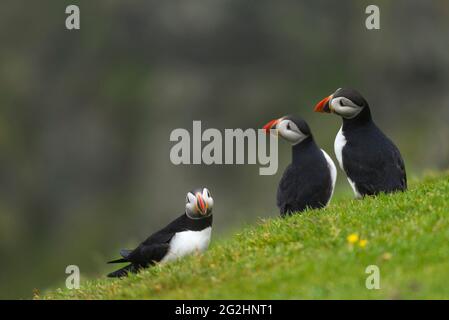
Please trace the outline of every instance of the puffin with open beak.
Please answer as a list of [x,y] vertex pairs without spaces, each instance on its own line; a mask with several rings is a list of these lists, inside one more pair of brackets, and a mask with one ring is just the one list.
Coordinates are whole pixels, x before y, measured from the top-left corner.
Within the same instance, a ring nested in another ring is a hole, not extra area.
[[276,134],[291,144],[292,148],[292,162],[284,172],[278,187],[277,194],[277,205],[279,208],[281,216],[289,215],[293,213],[304,211],[308,208],[312,209],[325,207],[330,201],[334,191],[337,173],[335,165],[329,155],[316,144],[308,124],[303,119],[292,116],[286,116],[281,118],[273,120],[264,126],[267,134]]
[[403,191],[407,189],[407,182],[404,162],[398,149],[395,145],[377,126],[372,119],[369,104],[360,93],[352,89],[344,89],[340,88],[336,92],[320,101],[315,108],[315,112],[332,113],[340,116],[343,120],[343,124],[336,137],[334,147],[337,159],[341,168],[346,174],[349,182],[357,198],[367,195],[373,195],[398,191]]
[[128,265],[107,275],[109,277],[123,277],[128,275],[128,273],[136,273],[141,269],[149,267],[159,262],[163,263],[175,260],[196,252],[204,252],[208,247],[211,237],[213,198],[207,188],[200,188],[187,193],[184,213],[164,228],[149,237],[134,250],[120,250],[121,258],[107,263],[129,263]]

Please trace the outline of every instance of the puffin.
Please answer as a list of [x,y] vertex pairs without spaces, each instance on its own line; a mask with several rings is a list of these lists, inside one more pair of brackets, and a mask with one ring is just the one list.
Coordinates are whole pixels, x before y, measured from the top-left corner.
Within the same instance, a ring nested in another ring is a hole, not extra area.
[[154,233],[133,250],[124,249],[120,251],[121,258],[107,263],[129,263],[122,268],[108,274],[108,277],[115,278],[121,278],[126,276],[130,273],[136,273],[140,270],[154,265],[157,263],[163,263],[173,261],[196,252],[203,253],[208,247],[210,242],[213,217],[212,210],[214,203],[212,196],[207,188],[198,188],[187,193],[186,197],[185,212],[180,216],[169,224],[164,228]]
[[359,92],[353,89],[341,88],[319,102],[315,107],[314,111],[324,113],[334,113],[342,118],[343,124],[335,138],[334,149],[340,167],[346,173],[348,181],[352,188],[356,198],[384,193],[403,191],[407,190],[407,178],[403,159],[399,150],[396,146],[378,127],[373,121],[369,104]]
[[283,217],[309,209],[322,208],[328,205],[333,195],[337,176],[337,172],[335,164],[329,155],[317,145],[306,121],[298,117],[289,115],[273,120],[266,124],[263,128],[267,134],[276,134],[291,144],[292,152],[292,161],[285,170],[280,181],[277,191],[277,205],[280,211],[280,215]]

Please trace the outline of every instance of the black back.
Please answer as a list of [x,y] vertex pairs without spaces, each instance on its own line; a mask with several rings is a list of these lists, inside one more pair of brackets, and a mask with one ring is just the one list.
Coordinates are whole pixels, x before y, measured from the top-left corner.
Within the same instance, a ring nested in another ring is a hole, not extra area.
[[280,210],[282,216],[297,212],[301,212],[308,208],[322,208],[327,204],[332,194],[332,181],[329,167],[322,151],[316,144],[311,136],[300,143],[292,147],[292,162],[285,170],[279,184],[277,195],[277,204]]
[[387,193],[397,191],[402,191],[407,189],[407,181],[404,163],[401,155],[398,149],[395,145],[375,124],[371,118],[369,107],[365,106],[364,110],[355,119],[343,119],[343,126],[342,130],[347,142],[342,152],[344,170],[349,178],[355,183],[357,189],[362,196],[367,195],[374,195],[383,192]]
[[148,237],[143,243],[147,245],[151,244],[169,242],[175,233],[186,231],[200,231],[212,225],[213,217],[212,215],[204,218],[198,219],[191,219],[184,213],[165,227],[164,228]]
[[163,259],[170,249],[169,245],[170,241],[176,233],[186,231],[200,231],[211,226],[213,220],[212,215],[199,219],[191,219],[184,213],[161,230],[151,235],[134,250],[122,250],[123,259],[112,261],[112,263],[129,262],[132,264],[108,275],[111,277],[120,277],[124,276],[129,272],[136,272],[140,269],[153,265]]

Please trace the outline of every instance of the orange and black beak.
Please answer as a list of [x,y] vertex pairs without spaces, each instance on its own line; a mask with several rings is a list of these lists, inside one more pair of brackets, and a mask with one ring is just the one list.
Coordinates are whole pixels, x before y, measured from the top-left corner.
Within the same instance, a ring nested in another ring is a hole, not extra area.
[[316,105],[314,110],[315,112],[326,113],[331,113],[332,111],[331,107],[330,106],[330,101],[333,97],[333,95],[331,95],[323,99]]
[[270,130],[272,129],[276,129],[277,124],[283,119],[281,118],[279,119],[272,120],[266,124],[263,128],[265,131],[265,132],[267,135],[270,134]]
[[197,205],[199,211],[204,215],[207,213],[208,207],[206,200],[205,202],[201,194],[202,193],[198,193],[200,192],[196,193]]

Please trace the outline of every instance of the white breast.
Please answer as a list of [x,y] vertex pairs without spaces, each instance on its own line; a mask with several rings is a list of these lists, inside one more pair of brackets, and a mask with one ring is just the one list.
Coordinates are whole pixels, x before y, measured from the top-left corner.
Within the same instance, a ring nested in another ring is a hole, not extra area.
[[[343,149],[345,146],[347,142],[346,138],[343,133],[342,126],[337,134],[334,145],[335,154],[337,159],[339,163],[340,168],[344,171],[343,160]],[[347,179],[350,185],[353,190],[355,195],[357,198],[361,198],[361,195],[357,189],[357,188],[354,182],[348,177],[347,178]]]
[[344,170],[343,165],[343,159],[342,155],[343,149],[346,144],[347,141],[344,135],[341,127],[338,133],[337,134],[334,144],[334,149],[336,157],[338,161],[339,165],[342,170]]
[[332,186],[332,190],[331,195],[327,204],[329,203],[333,195],[335,187],[337,176],[337,170],[335,165],[333,161],[329,155],[323,150],[321,149],[325,157],[328,164],[329,169],[331,174]]
[[210,242],[211,234],[211,226],[201,231],[187,231],[176,233],[174,237],[170,240],[170,247],[169,251],[165,257],[160,262],[166,262],[175,260],[187,255],[197,252],[203,252],[207,249]]

